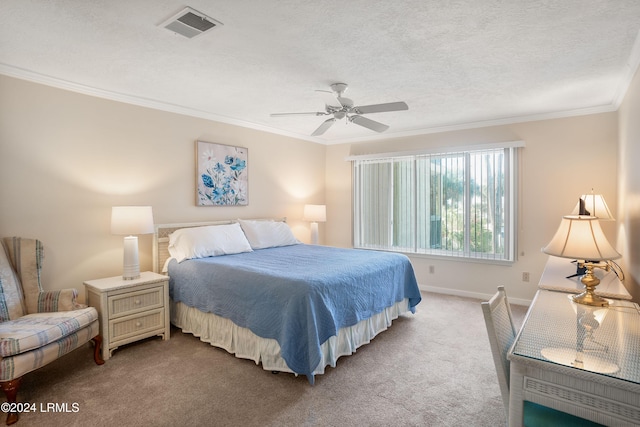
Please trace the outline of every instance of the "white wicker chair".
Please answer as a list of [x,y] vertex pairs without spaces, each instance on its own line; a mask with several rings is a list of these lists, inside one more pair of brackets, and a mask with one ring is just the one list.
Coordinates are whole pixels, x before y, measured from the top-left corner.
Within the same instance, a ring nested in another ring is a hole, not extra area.
[[[511,310],[504,287],[499,285],[498,291],[489,301],[481,303],[492,353],[502,397],[506,411],[507,419],[509,418],[509,403],[510,363],[507,354],[513,343],[516,333]],[[524,414],[523,423],[527,427],[540,426],[552,426],[556,427],[567,426],[580,426],[588,427],[602,425],[548,407],[525,401],[523,409]]]

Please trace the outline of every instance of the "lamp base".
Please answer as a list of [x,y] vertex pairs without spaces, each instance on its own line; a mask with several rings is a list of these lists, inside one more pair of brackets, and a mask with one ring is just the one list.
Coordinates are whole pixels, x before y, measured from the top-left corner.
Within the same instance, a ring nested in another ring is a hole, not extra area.
[[601,307],[609,307],[609,302],[605,299],[591,292],[585,291],[580,294],[572,296],[572,300],[577,303],[585,305]]
[[316,222],[311,222],[311,244],[316,245],[318,245],[319,241],[318,230],[318,223]]
[[138,253],[138,236],[128,236],[124,238],[123,275],[123,280],[132,280],[140,277],[140,273]]
[[607,271],[609,270],[609,263],[601,263],[585,262],[581,264],[586,268],[586,274],[580,279],[585,288],[585,291],[577,295],[572,296],[573,301],[579,304],[601,307],[608,307],[609,303],[607,300],[595,294],[595,288],[601,281],[593,273],[593,268],[601,268]]

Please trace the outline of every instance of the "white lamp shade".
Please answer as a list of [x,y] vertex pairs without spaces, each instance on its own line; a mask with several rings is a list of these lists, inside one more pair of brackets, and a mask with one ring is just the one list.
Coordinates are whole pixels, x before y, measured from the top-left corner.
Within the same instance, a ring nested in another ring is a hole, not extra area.
[[317,222],[326,222],[326,205],[314,205],[308,204],[304,206],[304,218],[306,221]]
[[112,207],[111,224],[111,234],[122,235],[152,234],[154,231],[154,224],[152,210],[152,206],[121,206],[117,207]]
[[543,252],[555,256],[580,260],[586,260],[597,261],[615,259],[621,256],[610,244],[604,234],[600,226],[598,218],[590,216],[576,216],[570,215],[564,216],[556,233],[549,244],[543,248]]
[[[584,201],[585,209],[588,211],[590,216],[594,216],[602,220],[614,220],[613,216],[607,205],[603,196],[599,194],[587,194],[580,197]],[[580,202],[578,202],[572,212],[572,215],[580,215]]]

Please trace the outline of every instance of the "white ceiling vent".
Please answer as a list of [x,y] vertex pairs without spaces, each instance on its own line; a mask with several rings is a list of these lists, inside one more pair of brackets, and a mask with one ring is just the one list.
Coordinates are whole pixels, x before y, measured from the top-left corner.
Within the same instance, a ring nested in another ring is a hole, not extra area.
[[193,38],[224,24],[199,12],[191,8],[187,7],[159,25],[171,31],[186,37],[189,38]]

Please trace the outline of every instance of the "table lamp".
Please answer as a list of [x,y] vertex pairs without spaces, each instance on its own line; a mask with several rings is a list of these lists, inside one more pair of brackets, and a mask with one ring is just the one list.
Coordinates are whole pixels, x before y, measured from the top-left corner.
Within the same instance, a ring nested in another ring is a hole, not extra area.
[[601,282],[593,273],[594,268],[600,268],[609,271],[610,267],[608,260],[619,258],[620,254],[612,247],[606,238],[600,226],[599,219],[592,216],[569,215],[563,217],[557,232],[547,246],[542,251],[550,255],[578,260],[579,267],[585,267],[586,273],[581,279],[586,291],[572,297],[573,301],[580,304],[604,307],[608,306],[607,300],[595,294],[595,287]]
[[607,205],[603,196],[599,194],[594,194],[592,189],[591,194],[586,194],[581,196],[578,203],[574,208],[571,215],[581,215],[594,216],[601,220],[608,221],[614,220],[613,216]]
[[112,207],[111,224],[111,234],[124,235],[123,271],[123,279],[128,280],[136,279],[140,277],[140,273],[138,251],[138,234],[150,234],[154,232],[154,224],[151,206],[120,206],[118,207]]
[[311,222],[311,244],[318,244],[318,222],[326,222],[326,205],[314,205],[308,204],[304,206],[304,219]]

